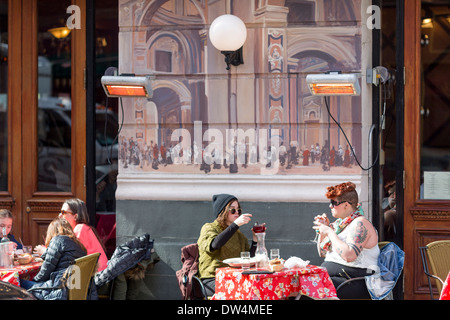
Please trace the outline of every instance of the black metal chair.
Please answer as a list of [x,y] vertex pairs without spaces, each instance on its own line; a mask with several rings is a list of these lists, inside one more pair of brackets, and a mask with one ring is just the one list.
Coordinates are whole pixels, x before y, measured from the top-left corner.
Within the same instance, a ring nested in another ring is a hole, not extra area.
[[207,300],[208,299],[208,295],[207,294],[206,289],[200,278],[199,278],[196,276],[192,276],[192,295],[193,299]]

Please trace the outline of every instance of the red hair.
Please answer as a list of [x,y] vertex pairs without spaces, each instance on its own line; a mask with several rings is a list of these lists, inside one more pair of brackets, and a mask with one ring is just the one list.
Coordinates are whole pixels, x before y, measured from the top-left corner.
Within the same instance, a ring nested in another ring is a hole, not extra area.
[[350,203],[354,208],[356,208],[358,204],[358,195],[356,191],[356,186],[354,183],[350,182],[347,182],[334,186],[327,187],[327,191],[326,196],[329,199],[336,199],[339,201],[346,201]]

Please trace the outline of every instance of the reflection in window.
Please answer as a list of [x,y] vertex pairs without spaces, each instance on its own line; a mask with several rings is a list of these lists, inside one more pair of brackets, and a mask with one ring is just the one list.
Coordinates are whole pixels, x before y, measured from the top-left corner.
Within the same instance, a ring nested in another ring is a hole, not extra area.
[[96,209],[96,228],[106,248],[106,253],[109,258],[116,248],[115,218],[116,204],[115,193],[117,186],[117,179],[118,169],[117,165],[118,153],[118,143],[119,121],[118,113],[119,107],[119,102],[117,98],[107,99],[100,82],[105,70],[110,67],[118,67],[118,36],[119,32],[118,21],[118,11],[119,5],[118,0],[110,0],[106,1],[95,1],[95,12],[96,58],[96,115],[95,119],[96,133]]
[[8,46],[8,0],[0,0],[0,191],[7,191],[8,185],[8,120]]
[[48,0],[39,0],[38,5],[38,104],[39,109],[38,116],[38,165],[39,169],[38,184],[38,191],[62,191],[67,192],[71,191],[71,32],[61,32],[66,25],[66,20],[68,16],[66,12],[67,7],[71,5],[71,1],[62,1],[56,2]]
[[[421,27],[422,37],[422,49],[421,53],[422,73],[421,122],[421,172],[422,178],[421,197],[429,199],[450,199],[450,192],[441,193],[446,185],[449,191],[450,171],[450,118],[450,86],[450,76],[448,72],[450,65],[450,19],[450,8],[446,5],[439,5],[438,1],[428,1],[422,3],[422,23]],[[443,186],[435,189],[441,182]]]

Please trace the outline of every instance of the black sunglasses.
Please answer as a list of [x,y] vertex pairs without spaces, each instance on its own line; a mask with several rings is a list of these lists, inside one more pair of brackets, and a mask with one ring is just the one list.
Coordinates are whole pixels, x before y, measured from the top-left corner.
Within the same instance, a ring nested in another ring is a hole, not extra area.
[[242,210],[240,208],[236,210],[235,208],[231,208],[228,210],[231,214],[235,214],[237,212],[240,216],[242,212]]
[[353,204],[352,203],[348,201],[344,201],[338,202],[334,200],[330,200],[330,204],[334,207],[338,206],[343,203],[348,202],[349,204]]

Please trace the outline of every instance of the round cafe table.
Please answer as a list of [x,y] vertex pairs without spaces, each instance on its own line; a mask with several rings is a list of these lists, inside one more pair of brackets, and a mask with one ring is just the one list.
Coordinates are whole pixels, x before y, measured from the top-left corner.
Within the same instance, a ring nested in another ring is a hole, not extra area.
[[[255,274],[245,274],[242,269],[229,267],[216,269],[215,286],[216,290],[212,300],[283,300],[298,295],[304,295],[314,299],[337,299],[336,291],[326,269],[318,266],[310,265],[303,268],[299,268],[285,269],[279,272]],[[250,271],[257,269],[250,269]]]

